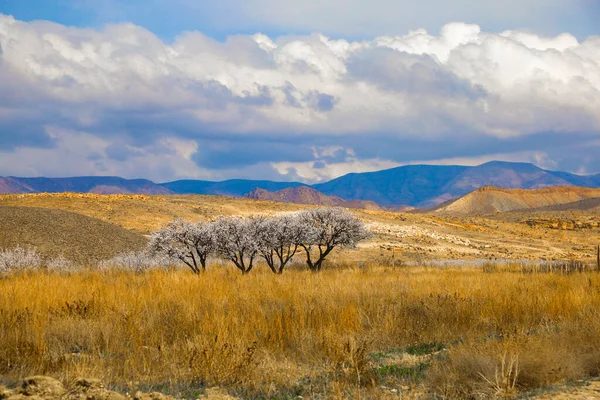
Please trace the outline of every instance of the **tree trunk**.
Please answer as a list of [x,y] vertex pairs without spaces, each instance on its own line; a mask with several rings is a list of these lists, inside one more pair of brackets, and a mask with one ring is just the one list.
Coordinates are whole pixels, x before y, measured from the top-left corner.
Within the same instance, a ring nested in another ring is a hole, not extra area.
[[235,258],[231,258],[231,260],[238,269],[244,274],[246,273],[246,269],[244,264],[243,257],[240,261],[236,256]]
[[254,256],[250,257],[248,266],[243,273],[243,275],[245,275],[249,273],[252,270],[253,266]]
[[299,246],[295,244],[292,251],[292,247],[288,247],[287,252],[282,248],[276,249],[275,252],[278,257],[280,262],[278,272],[278,274],[282,274],[285,267],[294,256],[295,255],[297,251]]
[[197,266],[195,262],[195,259],[192,258],[194,263],[195,264],[193,264],[188,261],[187,261],[185,257],[177,257],[190,268],[194,274],[198,274],[199,272]]
[[279,272],[278,271],[274,264],[275,260],[273,254],[263,253],[262,256],[265,260],[268,266],[271,270],[271,271],[276,274]]
[[304,249],[306,253],[307,258],[306,262],[309,269],[310,270],[314,272],[315,272],[315,267],[311,259],[310,252],[310,247],[304,246],[302,246]]

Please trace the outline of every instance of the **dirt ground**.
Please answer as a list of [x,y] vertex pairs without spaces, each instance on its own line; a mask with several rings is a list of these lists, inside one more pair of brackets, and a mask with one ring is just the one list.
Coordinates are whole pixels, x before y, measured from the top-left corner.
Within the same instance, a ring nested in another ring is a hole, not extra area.
[[[73,400],[172,400],[182,397],[176,394],[172,396],[156,392],[146,393],[139,392],[133,393],[121,393],[107,389],[98,379],[77,379],[71,384],[65,386],[58,380],[45,376],[34,376],[25,378],[14,387],[10,389],[4,386],[0,386],[0,400],[56,400],[60,399]],[[540,393],[526,395],[522,398],[534,400],[589,400],[600,399],[600,380],[578,382],[560,387],[546,389]],[[396,390],[390,390],[385,397],[391,399],[424,399],[428,398],[427,394],[417,388],[406,387],[403,394]],[[223,389],[216,387],[206,389],[201,393],[197,394],[199,400],[236,400]],[[417,356],[405,361],[413,364],[419,361]]]
[[593,380],[591,381],[579,382],[573,384],[546,390],[543,393],[525,397],[530,399],[545,400],[591,400],[600,399],[600,380]]

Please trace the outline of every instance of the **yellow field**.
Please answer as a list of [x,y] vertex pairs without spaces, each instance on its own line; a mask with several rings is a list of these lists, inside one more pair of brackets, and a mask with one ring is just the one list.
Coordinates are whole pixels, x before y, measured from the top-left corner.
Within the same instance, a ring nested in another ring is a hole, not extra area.
[[401,398],[429,393],[453,398],[488,397],[513,397],[516,393],[564,381],[597,375],[600,371],[600,274],[574,274],[566,276],[550,274],[485,273],[478,269],[382,268],[328,270],[318,274],[293,270],[276,277],[260,265],[256,272],[244,277],[229,268],[212,267],[209,272],[199,277],[185,271],[155,271],[147,274],[82,272],[66,276],[41,272],[14,275],[0,280],[0,375],[8,382],[33,374],[48,374],[67,382],[81,376],[98,378],[121,390],[158,390],[196,398],[203,388],[218,386],[237,396],[248,398]]

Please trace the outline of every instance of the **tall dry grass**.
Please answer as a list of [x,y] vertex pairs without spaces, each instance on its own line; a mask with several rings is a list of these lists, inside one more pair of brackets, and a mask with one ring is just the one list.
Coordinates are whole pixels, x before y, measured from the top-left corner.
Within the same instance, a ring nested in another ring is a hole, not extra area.
[[[34,374],[47,374],[68,381],[81,376],[98,378],[123,389],[146,388],[171,391],[178,387],[222,386],[239,395],[254,398],[305,396],[383,398],[402,395],[390,387],[410,386],[449,398],[510,397],[519,392],[565,380],[598,375],[600,363],[600,275],[591,273],[565,276],[544,274],[485,273],[471,269],[414,268],[398,269],[373,268],[327,271],[317,274],[295,270],[278,277],[262,269],[246,277],[229,270],[213,270],[199,277],[182,271],[154,271],[144,274],[121,272],[82,272],[66,275],[41,272],[21,273],[0,280],[0,373],[7,381]],[[442,344],[414,370],[391,364],[379,365],[379,354],[403,353],[400,349],[421,349],[432,343]]]

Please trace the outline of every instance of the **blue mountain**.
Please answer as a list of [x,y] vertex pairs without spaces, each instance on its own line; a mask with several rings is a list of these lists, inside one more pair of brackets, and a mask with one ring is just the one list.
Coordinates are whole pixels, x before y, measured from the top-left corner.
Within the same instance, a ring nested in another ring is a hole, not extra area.
[[0,193],[67,192],[178,194],[190,194],[221,195],[241,197],[257,188],[273,192],[303,186],[308,186],[328,196],[336,196],[348,201],[357,200],[372,201],[382,206],[391,208],[405,206],[430,207],[464,195],[483,186],[530,189],[554,186],[571,186],[600,187],[600,174],[584,176],[560,171],[545,170],[529,163],[518,163],[494,161],[477,166],[460,166],[410,165],[374,172],[348,174],[330,181],[313,185],[307,185],[297,182],[278,182],[262,180],[246,180],[240,179],[217,182],[198,180],[182,180],[159,184],[143,179],[131,180],[115,177],[34,178],[0,178]]

